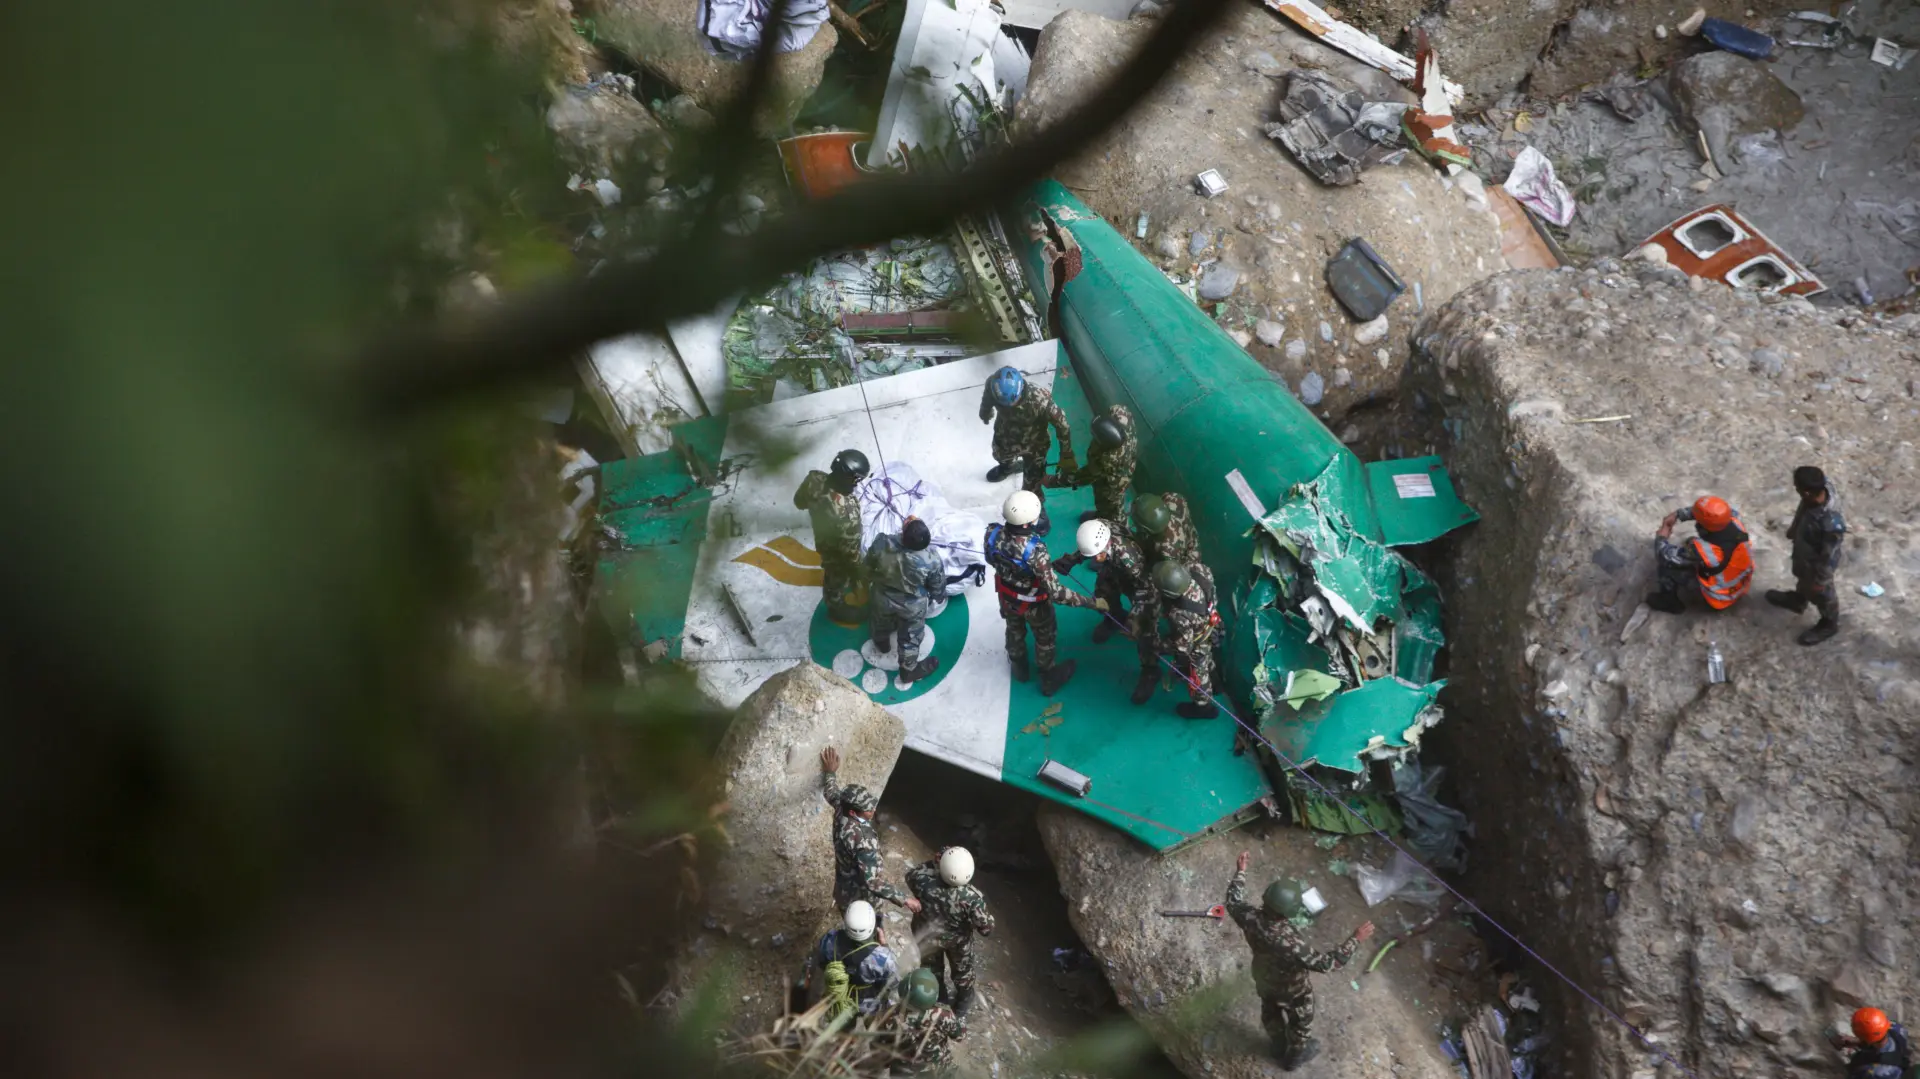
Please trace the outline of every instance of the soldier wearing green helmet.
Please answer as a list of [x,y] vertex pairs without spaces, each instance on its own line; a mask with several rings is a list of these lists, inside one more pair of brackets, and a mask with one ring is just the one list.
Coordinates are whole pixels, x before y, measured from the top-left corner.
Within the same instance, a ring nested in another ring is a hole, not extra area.
[[1313,1014],[1312,995],[1307,973],[1332,971],[1351,961],[1359,943],[1373,936],[1374,924],[1366,921],[1335,949],[1323,953],[1310,947],[1291,920],[1306,912],[1300,891],[1292,885],[1278,879],[1266,888],[1259,908],[1248,902],[1246,882],[1249,852],[1240,852],[1225,898],[1226,911],[1243,930],[1253,953],[1252,975],[1261,1003],[1261,1019],[1283,1070],[1292,1071],[1318,1054],[1318,1041],[1310,1037]]
[[965,1020],[939,1001],[939,981],[934,971],[923,967],[910,973],[905,981],[904,1010],[895,1039],[895,1069],[906,1074],[915,1074],[947,1068],[952,1065],[952,1043],[966,1034]]
[[[1214,580],[1208,567],[1197,563],[1184,566],[1168,559],[1154,566],[1153,574],[1155,586],[1160,595],[1158,607],[1171,629],[1162,633],[1156,624],[1157,650],[1171,659],[1188,683],[1190,700],[1177,705],[1177,713],[1188,719],[1209,719],[1219,715],[1213,696],[1215,630],[1219,628]],[[1133,696],[1134,704],[1143,703],[1151,695],[1152,685],[1143,677]]]
[[1144,494],[1137,496],[1133,504],[1132,519],[1134,530],[1151,562],[1172,561],[1183,566],[1203,561],[1195,529],[1184,498],[1176,493],[1168,492],[1160,495]]

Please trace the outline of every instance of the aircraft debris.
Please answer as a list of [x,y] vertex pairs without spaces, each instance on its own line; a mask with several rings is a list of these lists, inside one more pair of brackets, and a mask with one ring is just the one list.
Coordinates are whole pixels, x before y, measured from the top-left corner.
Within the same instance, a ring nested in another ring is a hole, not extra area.
[[1195,179],[1195,185],[1200,194],[1208,198],[1214,198],[1228,190],[1228,186],[1222,174],[1216,169],[1208,169],[1197,175]]
[[1726,204],[1715,204],[1688,213],[1654,234],[1646,242],[1663,248],[1668,262],[1688,275],[1723,282],[1733,287],[1808,297],[1826,291],[1826,286],[1736,211]]
[[857,159],[860,145],[871,140],[872,133],[845,131],[827,131],[793,137],[778,142],[778,149],[790,185],[808,199],[826,198],[858,183],[866,171]]
[[1871,60],[1878,64],[1898,70],[1903,70],[1916,54],[1916,50],[1903,48],[1896,43],[1884,38],[1875,38],[1870,56]]
[[1412,88],[1420,98],[1419,107],[1406,110],[1402,116],[1402,127],[1413,147],[1450,176],[1459,174],[1472,164],[1470,149],[1457,139],[1449,103],[1443,91],[1437,56],[1429,44],[1425,30],[1417,34],[1418,48],[1416,54],[1417,73]]
[[[1418,73],[1414,61],[1354,27],[1337,19],[1310,0],[1263,0],[1266,6],[1285,17],[1304,31],[1331,46],[1405,83],[1411,83]],[[1464,89],[1457,83],[1442,81],[1441,88],[1450,104],[1458,104],[1464,96]]]
[[1265,133],[1278,142],[1321,183],[1344,187],[1358,182],[1362,172],[1376,164],[1394,164],[1405,155],[1401,145],[1401,124],[1408,107],[1396,102],[1367,102],[1356,88],[1317,71],[1297,70],[1289,74],[1285,93],[1279,105],[1280,122],[1265,126]]
[[1042,765],[1037,774],[1038,778],[1045,780],[1077,796],[1085,797],[1089,794],[1092,782],[1090,778],[1049,758]]
[[1765,60],[1772,55],[1775,40],[1769,36],[1728,21],[1708,17],[1701,24],[1699,32],[1701,36],[1719,49],[1757,60]]
[[1339,301],[1358,322],[1367,323],[1379,318],[1399,295],[1405,291],[1404,283],[1364,239],[1353,238],[1328,262],[1327,276],[1330,289]]
[[1551,161],[1536,148],[1529,146],[1521,151],[1508,178],[1502,186],[1509,194],[1553,224],[1563,228],[1572,222],[1576,206],[1573,195],[1555,175]]

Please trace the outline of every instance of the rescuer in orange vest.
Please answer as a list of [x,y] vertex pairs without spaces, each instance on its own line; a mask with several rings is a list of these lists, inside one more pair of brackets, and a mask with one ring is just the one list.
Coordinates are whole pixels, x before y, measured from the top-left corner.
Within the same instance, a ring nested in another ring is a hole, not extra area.
[[[1698,595],[1709,607],[1720,611],[1731,606],[1751,588],[1753,568],[1748,534],[1738,514],[1722,498],[1707,496],[1664,517],[1655,539],[1658,590],[1645,599],[1650,608],[1669,613],[1682,613],[1687,595]],[[1678,521],[1693,521],[1697,536],[1677,545],[1670,537]]]

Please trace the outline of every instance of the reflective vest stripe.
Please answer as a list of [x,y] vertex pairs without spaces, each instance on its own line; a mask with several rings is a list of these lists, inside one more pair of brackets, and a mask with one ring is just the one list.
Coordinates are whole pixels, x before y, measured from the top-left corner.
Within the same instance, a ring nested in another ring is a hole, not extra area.
[[1718,546],[1697,538],[1692,541],[1704,565],[1699,578],[1703,598],[1712,608],[1724,609],[1730,606],[1749,590],[1753,573],[1753,566],[1748,544],[1742,543],[1726,553]]

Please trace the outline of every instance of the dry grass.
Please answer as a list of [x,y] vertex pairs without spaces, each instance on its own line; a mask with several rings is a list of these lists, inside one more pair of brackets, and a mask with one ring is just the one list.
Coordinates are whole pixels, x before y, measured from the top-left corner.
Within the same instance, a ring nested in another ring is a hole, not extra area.
[[730,1070],[777,1076],[787,1079],[876,1079],[887,1074],[888,1066],[896,1059],[893,1050],[898,1010],[886,1010],[869,1019],[832,1021],[828,1018],[829,1002],[824,1000],[802,1012],[783,1016],[765,1034],[723,1042],[720,1053]]

